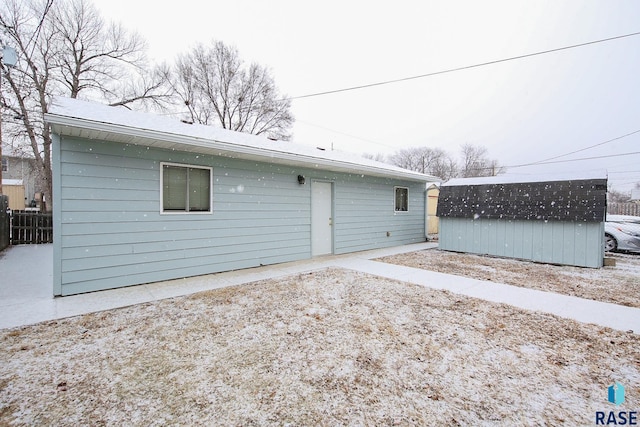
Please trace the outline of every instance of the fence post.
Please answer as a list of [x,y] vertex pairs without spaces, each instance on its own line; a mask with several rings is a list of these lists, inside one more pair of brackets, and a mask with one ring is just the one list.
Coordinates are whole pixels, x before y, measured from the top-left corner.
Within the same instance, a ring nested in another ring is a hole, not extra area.
[[8,196],[4,195],[0,195],[0,251],[6,248],[10,243],[10,218],[8,212]]

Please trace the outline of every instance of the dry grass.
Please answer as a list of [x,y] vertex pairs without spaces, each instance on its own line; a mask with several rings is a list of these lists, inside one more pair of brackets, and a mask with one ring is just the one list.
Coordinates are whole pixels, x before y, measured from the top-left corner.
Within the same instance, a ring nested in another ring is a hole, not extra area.
[[616,408],[606,401],[606,387],[616,380],[628,386],[626,409],[640,407],[640,337],[545,315],[349,271],[334,269],[192,295],[0,332],[0,425],[369,425],[591,425],[596,411]]
[[506,284],[557,293],[633,307],[640,308],[640,255],[615,253],[606,255],[616,260],[616,266],[597,269],[543,264],[510,259],[443,251],[436,249],[429,249],[381,258],[376,260],[390,263]]

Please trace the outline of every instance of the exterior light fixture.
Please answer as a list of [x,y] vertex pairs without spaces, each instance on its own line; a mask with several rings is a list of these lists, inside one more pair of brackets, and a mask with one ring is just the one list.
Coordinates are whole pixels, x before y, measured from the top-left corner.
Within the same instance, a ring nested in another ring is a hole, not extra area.
[[306,181],[305,177],[302,175],[298,175],[297,179],[299,184],[302,185],[304,185]]

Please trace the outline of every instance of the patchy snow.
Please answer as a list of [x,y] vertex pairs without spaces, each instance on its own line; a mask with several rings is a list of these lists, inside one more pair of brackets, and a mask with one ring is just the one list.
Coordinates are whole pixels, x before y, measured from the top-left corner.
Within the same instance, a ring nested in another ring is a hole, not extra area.
[[607,179],[607,170],[586,170],[579,172],[553,173],[537,174],[519,174],[511,173],[488,177],[460,178],[455,178],[441,184],[443,186],[481,185],[490,184],[506,184],[519,183],[542,182],[570,181],[600,179]]
[[444,251],[436,249],[430,249],[379,258],[379,261],[476,279],[573,296],[632,307],[640,308],[640,255],[617,253],[608,253],[607,257],[615,259],[617,265],[598,269],[570,266],[545,264],[522,260]]
[[377,171],[391,176],[395,174],[406,178],[427,182],[438,181],[438,178],[368,159],[349,153],[330,150],[322,150],[306,145],[283,141],[275,141],[264,136],[238,132],[212,126],[186,123],[175,119],[142,112],[132,111],[123,107],[113,107],[97,103],[61,97],[56,97],[52,102],[50,110],[45,119],[53,125],[72,126],[94,130],[105,130],[113,133],[160,140],[170,138],[177,143],[175,149],[192,145],[209,149],[212,155],[218,150],[248,155],[260,155],[266,160],[283,157],[288,160],[304,161],[311,167],[323,166],[326,161],[348,168],[353,172],[371,173]]
[[0,425],[439,425],[591,425],[595,412],[608,407],[606,388],[615,381],[628,385],[625,407],[636,408],[640,403],[640,392],[632,386],[640,382],[640,337],[538,313],[360,273],[334,269],[270,280],[30,326],[0,331]]

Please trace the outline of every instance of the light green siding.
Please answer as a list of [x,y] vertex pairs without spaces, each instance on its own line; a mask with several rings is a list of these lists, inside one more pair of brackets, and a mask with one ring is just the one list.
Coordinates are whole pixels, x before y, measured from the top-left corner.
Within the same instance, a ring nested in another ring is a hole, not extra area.
[[[337,254],[425,241],[425,183],[395,182],[389,180],[364,178],[359,175],[335,187],[335,250]],[[409,210],[405,212],[395,212],[395,200],[394,185],[409,188]]]
[[[54,144],[55,197],[53,210],[57,225],[54,254],[55,276],[54,294],[65,295],[303,259],[311,257],[310,214],[311,209],[310,182],[314,179],[334,182],[334,253],[340,253],[424,241],[424,184],[293,167],[116,143],[60,137]],[[160,214],[160,162],[211,167],[213,171],[213,213]],[[409,187],[409,212],[395,213],[393,187],[399,185]],[[308,178],[305,185],[297,184],[298,173]]]
[[465,252],[523,259],[546,263],[572,265],[597,268],[602,267],[604,255],[604,224],[595,222],[545,221],[471,219],[446,217],[440,219],[440,249],[461,252]]

